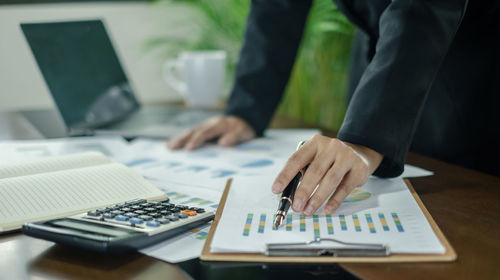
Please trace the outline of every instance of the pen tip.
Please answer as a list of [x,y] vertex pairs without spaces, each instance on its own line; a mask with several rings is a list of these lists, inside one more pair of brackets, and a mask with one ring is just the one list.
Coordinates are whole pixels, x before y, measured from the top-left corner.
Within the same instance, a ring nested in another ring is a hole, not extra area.
[[283,220],[283,216],[279,215],[276,215],[276,217],[274,221],[274,225],[273,225],[275,229],[279,228],[281,225]]

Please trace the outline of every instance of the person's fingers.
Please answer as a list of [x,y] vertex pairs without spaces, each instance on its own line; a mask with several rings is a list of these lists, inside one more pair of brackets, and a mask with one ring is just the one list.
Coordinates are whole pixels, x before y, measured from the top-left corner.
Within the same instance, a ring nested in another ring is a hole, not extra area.
[[255,137],[255,133],[253,129],[245,124],[243,123],[239,123],[235,129],[224,133],[220,138],[217,143],[222,146],[233,146],[239,143],[247,141],[252,139]]
[[308,216],[312,215],[328,198],[337,188],[347,172],[351,169],[354,159],[348,154],[344,153],[340,153],[335,159],[333,166],[328,170],[319,183],[320,184],[316,191],[309,199],[309,200],[304,208],[304,214]]
[[355,188],[364,184],[367,180],[370,173],[369,168],[366,162],[360,158],[356,158],[352,164],[352,168],[344,177],[336,190],[332,196],[326,204],[323,213],[330,214],[337,210],[340,205],[344,200],[351,192]]
[[272,186],[272,193],[278,193],[282,192],[289,183],[297,174],[302,168],[309,164],[316,154],[317,145],[312,139],[307,142],[289,158],[287,162],[283,168],[277,176]]
[[204,142],[217,136],[218,136],[223,133],[224,129],[224,126],[219,123],[211,126],[207,126],[200,129],[195,132],[190,138],[184,146],[186,150],[192,150],[196,148]]
[[344,200],[356,186],[356,174],[351,171],[345,175],[343,179],[338,186],[333,194],[323,208],[323,212],[326,214],[330,214],[337,210],[338,208]]
[[[295,194],[292,207],[293,207],[294,211],[299,212],[303,211],[309,200],[311,195],[312,194],[323,177],[325,175],[332,165],[336,155],[336,151],[327,149],[327,150],[317,154],[310,164],[306,171],[300,185]],[[319,203],[319,201],[312,201],[313,204]],[[318,199],[317,195],[314,199]]]
[[168,148],[173,150],[178,149],[184,146],[186,143],[194,133],[195,131],[195,129],[191,129],[191,130],[185,132],[171,140],[167,142],[167,146]]

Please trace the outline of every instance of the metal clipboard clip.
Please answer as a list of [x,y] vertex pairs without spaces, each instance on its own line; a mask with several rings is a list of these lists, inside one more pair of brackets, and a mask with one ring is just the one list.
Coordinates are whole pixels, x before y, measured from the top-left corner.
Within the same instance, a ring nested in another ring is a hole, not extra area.
[[[265,256],[308,256],[315,257],[313,256],[338,257],[384,257],[390,255],[390,248],[386,245],[380,244],[358,243],[350,243],[331,238],[317,238],[313,240],[305,242],[293,243],[270,243],[266,244]],[[321,247],[315,246],[310,246],[312,245],[321,243],[322,242],[331,242],[343,245],[342,247],[331,247],[325,246]]]

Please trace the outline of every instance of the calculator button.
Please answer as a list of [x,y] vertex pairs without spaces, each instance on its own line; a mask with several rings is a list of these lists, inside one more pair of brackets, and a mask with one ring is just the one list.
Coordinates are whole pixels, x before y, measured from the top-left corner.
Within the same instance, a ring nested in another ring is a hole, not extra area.
[[103,218],[108,219],[113,219],[116,215],[109,213],[105,213],[103,216]]
[[128,213],[126,213],[123,215],[131,218],[133,217],[137,217],[138,215],[138,214],[130,212]]
[[144,222],[142,219],[138,218],[132,218],[128,221],[132,224],[140,224]]
[[175,221],[179,220],[179,218],[176,214],[175,216],[173,215],[168,215],[170,216],[166,216],[165,218],[170,220],[171,221]]
[[148,221],[153,219],[151,216],[147,215],[141,215],[137,217],[143,220]]
[[165,216],[159,213],[149,213],[151,214],[148,214],[154,218],[159,218],[163,216]]
[[160,203],[164,206],[170,207],[174,205],[173,204],[166,202],[164,202]]
[[127,202],[125,204],[130,206],[131,205],[135,205],[143,203],[144,203],[148,202],[144,199],[137,199],[139,200],[135,200]]
[[160,222],[152,220],[151,220],[147,222],[146,225],[152,227],[156,227],[160,226]]
[[129,219],[129,217],[127,216],[121,215],[117,215],[115,218],[115,220],[120,221],[128,221]]
[[133,205],[128,208],[130,208],[134,210],[138,210],[142,209],[142,206],[138,205]]
[[89,211],[88,210],[87,215],[90,216],[96,217],[101,215],[102,214],[97,211],[93,210],[94,211]]
[[150,206],[156,205],[160,204],[160,202],[154,201],[150,201],[149,204],[150,202]]
[[199,208],[195,211],[198,213],[200,213],[200,214],[205,212],[205,209],[201,208]]
[[132,209],[128,207],[125,207],[120,210],[124,212],[128,212],[132,211]]
[[144,208],[143,210],[149,212],[154,212],[157,210],[155,208],[149,207],[148,208]]
[[161,214],[165,216],[165,215],[169,215],[173,212],[167,210],[163,210],[159,212]]
[[159,222],[162,224],[167,224],[171,221],[168,219],[164,218],[160,218],[155,220]]
[[188,217],[188,214],[182,213],[177,215],[180,216],[178,217],[184,219]]
[[187,210],[184,210],[180,213],[185,214],[187,214],[189,216],[194,216],[198,213],[195,211],[194,211],[186,209]]
[[146,211],[142,210],[137,210],[133,212],[139,215],[147,214],[146,213]]

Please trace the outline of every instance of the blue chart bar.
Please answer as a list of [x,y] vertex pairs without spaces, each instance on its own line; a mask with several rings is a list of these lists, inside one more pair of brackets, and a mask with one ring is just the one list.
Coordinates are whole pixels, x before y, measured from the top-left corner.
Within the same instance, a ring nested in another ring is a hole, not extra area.
[[260,219],[258,230],[258,233],[264,233],[265,222],[266,218],[266,214],[261,214]]
[[346,231],[347,229],[346,221],[345,219],[345,215],[339,215],[339,219],[341,227],[342,232],[343,231]]
[[397,213],[392,212],[394,213],[391,213],[392,217],[397,228],[398,232],[404,232],[404,230],[400,220],[397,214]]

